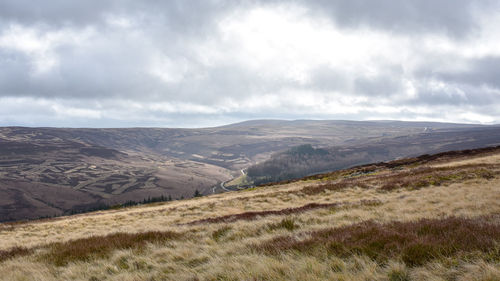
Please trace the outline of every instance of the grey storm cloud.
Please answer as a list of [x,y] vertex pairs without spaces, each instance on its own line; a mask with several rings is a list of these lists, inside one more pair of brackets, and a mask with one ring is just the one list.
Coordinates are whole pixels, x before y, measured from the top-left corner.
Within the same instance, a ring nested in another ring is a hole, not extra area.
[[500,89],[500,56],[489,56],[476,59],[472,59],[467,62],[467,69],[460,71],[444,73],[436,73],[434,74],[443,80],[448,82],[459,83],[467,84],[473,86],[485,86]]
[[408,0],[395,1],[391,0],[296,0],[288,1],[278,0],[264,1],[250,0],[244,1],[210,0],[205,1],[197,0],[143,1],[119,0],[101,1],[97,0],[77,1],[52,0],[41,3],[31,0],[5,0],[0,3],[0,14],[3,21],[27,24],[37,24],[41,23],[58,25],[67,24],[81,25],[98,24],[106,14],[136,15],[147,18],[152,16],[163,19],[170,26],[174,26],[184,31],[183,27],[202,29],[218,15],[223,12],[239,6],[248,6],[258,4],[281,3],[297,3],[310,6],[313,11],[321,11],[326,13],[336,22],[343,25],[353,25],[366,24],[372,26],[378,26],[384,29],[400,30],[404,32],[419,30],[436,31],[445,30],[453,34],[462,34],[477,26],[473,12],[496,8],[495,1],[489,0],[472,1],[462,0],[422,0],[418,1]]
[[[196,126],[202,120],[213,119],[216,124],[248,118],[341,118],[363,119],[384,118],[426,119],[462,122],[499,122],[499,112],[484,115],[486,106],[500,103],[499,93],[500,55],[493,46],[500,42],[491,39],[500,8],[496,1],[443,0],[439,1],[342,0],[240,1],[210,0],[204,1],[174,0],[168,1],[98,0],[80,1],[50,0],[42,3],[28,0],[6,0],[0,2],[0,125],[71,125],[97,126],[101,124],[121,126],[125,124],[165,126],[176,125]],[[456,113],[457,119],[423,112],[422,106]],[[478,41],[491,48],[477,51],[474,47]],[[30,109],[21,113],[12,111],[18,106]]]
[[461,58],[462,67],[441,69],[438,65],[444,64],[446,60],[460,60],[460,58],[435,59],[434,63],[430,63],[415,71],[415,75],[418,81],[419,96],[411,101],[415,103],[429,105],[438,104],[465,105],[469,106],[476,105],[486,106],[487,105],[498,104],[500,100],[500,82],[497,77],[500,77],[500,56],[487,56],[476,58]]
[[375,1],[365,0],[335,1],[325,0],[314,0],[310,1],[303,1],[315,6],[313,7],[327,14],[332,20],[341,25],[352,26],[366,25],[372,27],[404,33],[413,32],[434,33],[438,33],[442,32],[452,36],[466,36],[469,32],[473,32],[478,28],[477,21],[477,14],[493,8],[498,8],[496,1],[484,0],[477,1],[459,0],[402,0],[398,1],[390,0],[379,0]]
[[163,20],[169,27],[173,27],[184,30],[182,27],[197,26],[197,29],[203,29],[204,25],[208,22],[219,12],[231,5],[231,1],[194,1],[188,0],[150,1],[117,0],[101,1],[97,0],[77,1],[51,0],[41,3],[31,0],[5,0],[0,3],[0,15],[4,21],[26,24],[44,24],[56,26],[67,25],[98,25],[103,23],[103,19],[109,14],[113,14],[140,17],[153,21],[158,20]]

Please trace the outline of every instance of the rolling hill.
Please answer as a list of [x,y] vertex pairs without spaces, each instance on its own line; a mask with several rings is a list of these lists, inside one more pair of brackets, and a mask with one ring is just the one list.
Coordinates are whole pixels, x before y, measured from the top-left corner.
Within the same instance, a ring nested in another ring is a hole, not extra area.
[[178,201],[146,205],[29,222],[0,224],[0,280],[370,280],[500,280],[500,146],[480,149],[448,152],[376,163],[320,174],[290,182]]
[[310,145],[302,145],[273,155],[267,160],[249,167],[247,181],[254,184],[262,184],[298,178],[317,173],[351,167],[356,165],[389,160],[397,158],[416,156],[422,154],[430,154],[460,149],[472,149],[487,146],[495,146],[500,145],[500,127],[483,127],[454,130],[428,131],[421,133],[395,137],[372,138],[354,145],[349,145],[315,148]]
[[0,221],[11,221],[56,216],[104,208],[132,201],[141,202],[148,198],[190,198],[197,192],[204,194],[218,193],[228,189],[238,189],[240,184],[222,189],[224,184],[240,176],[242,171],[255,164],[266,165],[276,159],[271,156],[299,145],[309,145],[326,148],[330,152],[327,158],[307,163],[307,170],[303,164],[288,169],[295,174],[275,177],[270,168],[263,169],[255,178],[263,178],[265,182],[288,179],[328,170],[340,169],[370,162],[453,149],[462,149],[496,145],[500,135],[500,127],[441,123],[384,121],[337,121],[305,120],[290,121],[276,120],[256,120],[219,127],[194,129],[144,128],[103,129],[0,127]]

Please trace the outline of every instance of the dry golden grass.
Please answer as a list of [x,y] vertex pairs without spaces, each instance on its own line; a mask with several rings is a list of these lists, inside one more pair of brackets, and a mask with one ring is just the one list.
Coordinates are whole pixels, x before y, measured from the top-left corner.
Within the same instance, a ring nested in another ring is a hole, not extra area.
[[475,164],[496,164],[500,163],[500,154],[494,154],[496,155],[491,155],[475,157],[469,157],[471,158],[456,161],[443,163],[432,165],[434,167],[448,167],[459,166]]
[[[329,252],[316,244],[315,233],[323,233],[328,230],[343,229],[368,221],[379,224],[412,223],[421,219],[445,219],[450,217],[478,219],[497,228],[500,223],[500,154],[492,154],[469,160],[430,162],[417,167],[410,165],[394,169],[386,168],[365,174],[356,174],[352,171],[340,172],[341,176],[297,182],[276,186],[261,187],[248,191],[226,193],[182,201],[177,201],[26,223],[0,225],[0,262],[0,280],[326,280],[500,280],[500,249],[496,246],[487,251],[482,247],[444,255],[413,264],[407,262],[398,255],[386,255],[386,259],[377,259],[362,251],[343,255],[339,252]],[[486,163],[490,176],[464,176],[418,188],[409,187],[381,190],[384,176],[411,176],[413,170],[425,167],[454,167],[459,171],[469,171],[471,165],[481,165]],[[288,237],[294,241],[314,241],[318,251],[307,254],[305,250],[260,251],[258,247],[278,237]],[[304,193],[304,188],[336,183],[348,179],[350,185],[339,189],[324,189],[319,192]],[[500,243],[494,235],[484,234],[492,239],[489,243]]]

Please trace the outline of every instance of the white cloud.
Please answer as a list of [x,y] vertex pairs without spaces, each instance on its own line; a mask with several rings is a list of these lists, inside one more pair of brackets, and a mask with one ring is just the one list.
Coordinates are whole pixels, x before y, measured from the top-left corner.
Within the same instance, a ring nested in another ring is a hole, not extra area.
[[55,112],[58,117],[63,118],[73,118],[73,117],[89,119],[100,119],[102,115],[100,111],[98,110],[83,108],[71,107],[63,106],[57,103],[56,103],[51,106],[51,109]]
[[[311,79],[310,74],[311,70],[321,65],[337,68],[354,75],[361,74],[372,75],[379,71],[376,64],[380,59],[389,62],[400,62],[404,51],[396,53],[387,51],[391,49],[403,50],[408,49],[407,39],[367,29],[340,29],[325,18],[311,18],[305,9],[300,7],[287,5],[258,7],[252,10],[237,11],[219,22],[220,36],[221,41],[211,47],[221,52],[214,56],[222,62],[237,62],[265,76],[289,79],[305,84]],[[213,44],[213,40],[208,43]]]
[[33,65],[33,75],[46,73],[57,67],[60,61],[59,56],[57,52],[57,48],[66,45],[77,45],[87,40],[92,32],[90,29],[75,31],[76,30],[63,29],[55,31],[41,31],[36,28],[23,26],[16,24],[12,24],[0,34],[0,48],[21,52],[30,57]]
[[[500,84],[496,78],[500,71],[500,54],[498,34],[500,19],[495,9],[470,8],[467,1],[459,1],[453,6],[440,2],[429,11],[419,0],[404,6],[390,1],[368,2],[334,0],[326,1],[254,1],[246,3],[230,2],[219,6],[220,1],[165,3],[119,2],[80,4],[81,14],[71,10],[62,14],[59,7],[47,5],[44,9],[52,16],[43,18],[37,13],[16,14],[21,10],[1,9],[0,33],[0,123],[6,125],[19,123],[44,125],[81,123],[86,126],[169,125],[175,126],[217,123],[248,118],[393,119],[491,123],[500,121],[500,112],[491,108],[500,107]],[[385,10],[386,18],[375,12]],[[352,9],[362,2],[366,4]]]

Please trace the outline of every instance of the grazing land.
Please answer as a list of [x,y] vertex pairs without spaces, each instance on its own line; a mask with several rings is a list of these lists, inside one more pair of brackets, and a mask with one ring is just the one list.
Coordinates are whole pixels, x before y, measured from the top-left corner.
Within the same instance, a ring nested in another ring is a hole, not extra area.
[[166,202],[29,222],[0,224],[0,280],[370,280],[500,280],[500,146],[481,149],[448,152],[376,163],[310,176],[302,179],[180,201]]

